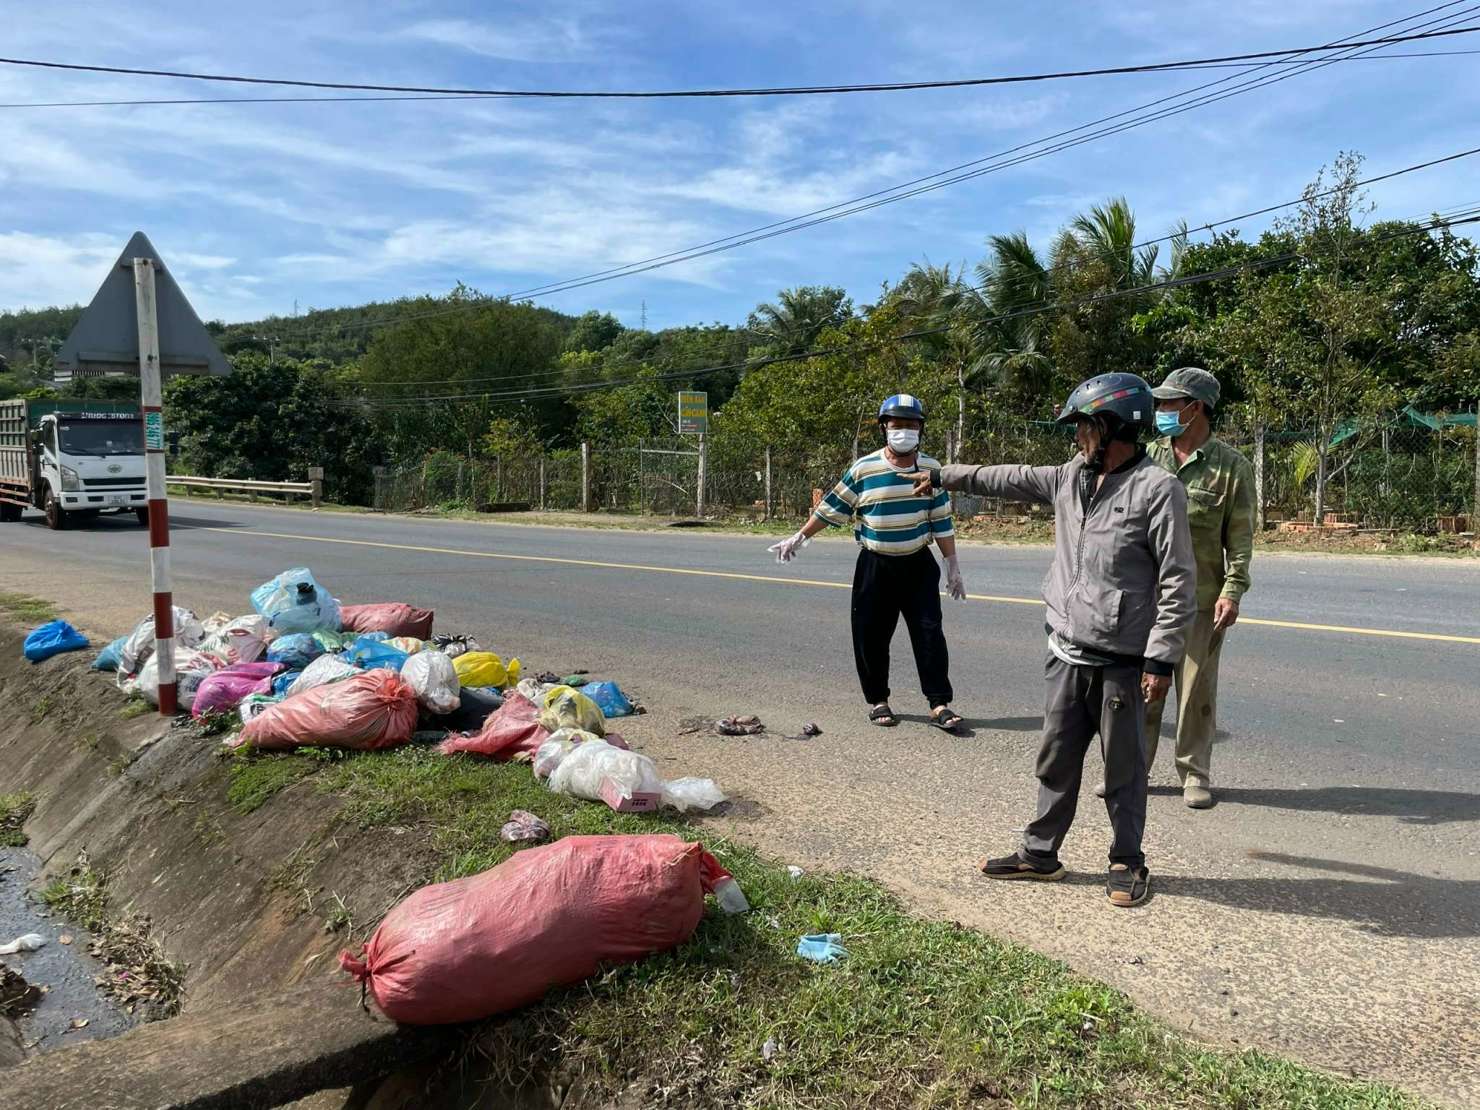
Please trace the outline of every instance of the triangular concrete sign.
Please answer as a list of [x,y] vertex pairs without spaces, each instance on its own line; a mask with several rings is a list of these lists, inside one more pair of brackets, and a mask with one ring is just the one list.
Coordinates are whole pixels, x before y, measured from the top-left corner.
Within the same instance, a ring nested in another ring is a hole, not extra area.
[[57,381],[78,377],[120,373],[139,374],[138,338],[133,259],[145,257],[155,259],[155,283],[161,368],[163,375],[187,373],[220,375],[230,373],[232,368],[189,303],[148,238],[141,231],[134,234],[54,358]]

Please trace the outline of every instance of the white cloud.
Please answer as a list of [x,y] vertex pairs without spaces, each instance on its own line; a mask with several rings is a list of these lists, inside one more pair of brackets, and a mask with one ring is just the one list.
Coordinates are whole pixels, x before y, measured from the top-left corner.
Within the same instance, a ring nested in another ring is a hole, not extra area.
[[462,19],[431,19],[410,25],[400,32],[400,37],[451,47],[498,59],[528,62],[567,61],[589,56],[595,48],[591,36],[578,20],[567,18],[550,18],[537,20],[508,19],[481,21]]

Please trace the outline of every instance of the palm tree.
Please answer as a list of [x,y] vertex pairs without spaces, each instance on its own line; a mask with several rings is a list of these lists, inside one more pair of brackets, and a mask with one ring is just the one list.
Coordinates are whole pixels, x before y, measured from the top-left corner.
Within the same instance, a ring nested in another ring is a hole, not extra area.
[[1109,278],[1107,284],[1110,289],[1123,290],[1146,285],[1155,281],[1158,247],[1154,243],[1135,250],[1136,224],[1134,215],[1124,197],[1117,197],[1102,206],[1098,204],[1071,222],[1067,234],[1073,241],[1072,261],[1088,261],[1098,265]]
[[762,303],[749,315],[748,328],[772,354],[792,354],[811,348],[823,330],[840,325],[853,315],[853,305],[845,291],[839,288],[823,286],[804,286],[780,291],[776,303]]

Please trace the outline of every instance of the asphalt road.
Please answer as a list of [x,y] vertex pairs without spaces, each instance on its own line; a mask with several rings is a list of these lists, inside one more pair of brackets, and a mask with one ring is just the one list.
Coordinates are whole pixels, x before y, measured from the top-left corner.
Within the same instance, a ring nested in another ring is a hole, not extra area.
[[[1146,841],[1155,897],[1138,911],[1114,911],[1099,893],[1108,826],[1088,787],[1098,774],[1091,754],[1079,822],[1064,851],[1072,880],[1051,886],[990,885],[971,870],[976,854],[1010,848],[1030,809],[1042,697],[1043,609],[1034,600],[1050,554],[1043,548],[964,545],[962,563],[971,601],[946,606],[957,703],[974,735],[955,740],[926,727],[903,628],[896,639],[894,705],[907,719],[892,732],[866,726],[849,650],[847,590],[855,549],[847,539],[816,541],[788,568],[767,561],[765,539],[676,530],[623,532],[177,503],[172,543],[177,599],[199,611],[245,611],[249,589],[287,566],[306,565],[346,601],[405,600],[437,608],[439,631],[473,631],[489,648],[556,672],[585,666],[634,690],[652,711],[625,730],[673,774],[711,774],[740,801],[719,826],[804,866],[843,867],[878,876],[918,907],[1021,940],[1119,986],[1148,1007],[1207,1040],[1281,1050],[1322,1066],[1385,1078],[1453,1104],[1480,1104],[1480,593],[1480,562],[1260,555],[1241,623],[1225,647],[1214,776],[1220,804],[1201,814],[1182,806],[1167,740],[1154,775]],[[128,517],[56,535],[30,516],[0,541],[0,590],[47,595],[97,632],[124,632],[149,607],[145,534]],[[683,733],[682,721],[737,712],[761,714],[774,736],[736,741]],[[811,719],[825,730],[814,742],[781,739]]]

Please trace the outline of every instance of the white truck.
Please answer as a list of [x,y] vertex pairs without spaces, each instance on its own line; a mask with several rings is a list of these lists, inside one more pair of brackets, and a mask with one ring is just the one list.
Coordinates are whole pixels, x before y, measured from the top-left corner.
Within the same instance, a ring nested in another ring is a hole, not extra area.
[[143,419],[138,404],[102,401],[13,400],[0,401],[0,522],[17,522],[27,507],[43,511],[49,528],[64,529],[70,519],[92,517],[102,512],[136,513],[140,524],[148,525]]

